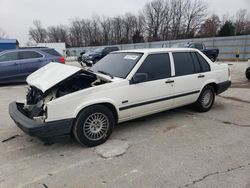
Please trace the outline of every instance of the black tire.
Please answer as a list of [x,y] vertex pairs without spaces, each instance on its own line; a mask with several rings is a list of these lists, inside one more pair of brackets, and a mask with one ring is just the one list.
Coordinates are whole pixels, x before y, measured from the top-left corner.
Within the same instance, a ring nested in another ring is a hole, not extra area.
[[247,68],[245,74],[247,79],[250,80],[250,68]]
[[194,109],[199,112],[206,112],[210,110],[214,103],[215,98],[215,94],[214,89],[213,87],[208,85],[209,86],[205,86],[200,95],[198,99],[194,104]]
[[74,136],[79,143],[86,146],[91,147],[99,145],[104,143],[110,136],[115,125],[115,121],[114,116],[111,110],[108,108],[102,105],[95,105],[87,108],[82,111],[78,116],[76,120],[73,128],[73,132]]

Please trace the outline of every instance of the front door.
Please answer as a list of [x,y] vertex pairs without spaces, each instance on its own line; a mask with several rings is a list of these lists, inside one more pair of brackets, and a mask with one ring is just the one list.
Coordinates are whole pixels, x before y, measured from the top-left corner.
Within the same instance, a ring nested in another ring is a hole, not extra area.
[[171,77],[171,65],[168,53],[162,53],[158,54],[152,54],[147,57],[141,66],[137,71],[135,75],[139,73],[139,74],[143,74],[147,75],[147,79],[140,83],[133,84],[133,82],[128,86],[127,91],[128,92],[127,99],[124,100],[124,103],[120,110],[130,110],[130,117],[138,117],[143,116],[157,112],[163,111],[163,110],[171,108],[173,103],[171,97],[174,92],[174,86]]

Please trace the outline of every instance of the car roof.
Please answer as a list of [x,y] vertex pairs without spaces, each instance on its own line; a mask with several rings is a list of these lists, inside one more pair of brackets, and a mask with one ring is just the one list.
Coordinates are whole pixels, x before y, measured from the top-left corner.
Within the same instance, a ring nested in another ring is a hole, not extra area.
[[120,52],[135,53],[151,53],[166,52],[184,52],[182,51],[188,52],[192,52],[196,51],[194,52],[198,51],[197,49],[189,48],[147,48],[145,49],[137,49],[127,50],[117,51]]

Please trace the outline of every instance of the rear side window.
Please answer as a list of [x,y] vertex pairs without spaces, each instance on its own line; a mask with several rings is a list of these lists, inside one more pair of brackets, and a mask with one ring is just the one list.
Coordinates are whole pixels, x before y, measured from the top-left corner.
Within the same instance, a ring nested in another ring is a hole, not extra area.
[[197,53],[192,52],[191,54],[194,66],[196,74],[197,73],[203,72],[202,71],[197,55],[195,54]]
[[18,59],[18,52],[9,52],[7,53],[6,53],[2,55],[0,55],[0,62],[9,61],[19,60]]
[[151,54],[153,55],[149,55],[139,69],[138,69],[137,73],[147,73],[148,75],[148,81],[150,81],[167,78],[171,77],[171,68],[170,63],[169,54]]
[[53,49],[42,49],[42,51],[53,56],[63,56],[55,50]]
[[31,59],[44,57],[42,55],[37,52],[33,51],[22,51],[20,52],[19,53],[19,59]]
[[193,60],[191,54],[192,53],[186,52],[174,52],[173,55],[175,66],[175,74],[176,76],[180,76],[192,74],[196,73],[194,66]]
[[196,53],[197,56],[199,60],[202,70],[202,72],[207,72],[211,71],[210,66],[204,58],[198,53]]

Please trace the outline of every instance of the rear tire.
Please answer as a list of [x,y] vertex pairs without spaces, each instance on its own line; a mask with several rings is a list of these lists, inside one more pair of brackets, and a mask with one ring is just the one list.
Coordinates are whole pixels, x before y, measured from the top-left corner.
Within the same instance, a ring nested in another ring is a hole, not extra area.
[[205,86],[200,95],[198,99],[194,104],[194,109],[199,112],[206,112],[210,110],[213,105],[215,97],[214,87],[213,89],[213,87],[208,85],[209,86]]
[[250,80],[250,68],[247,68],[245,74],[247,79]]
[[74,136],[79,143],[86,146],[91,147],[99,145],[104,143],[110,136],[112,132],[115,122],[114,116],[111,110],[108,108],[102,105],[96,105],[88,107],[81,112],[80,113],[77,118],[73,128],[73,132]]

